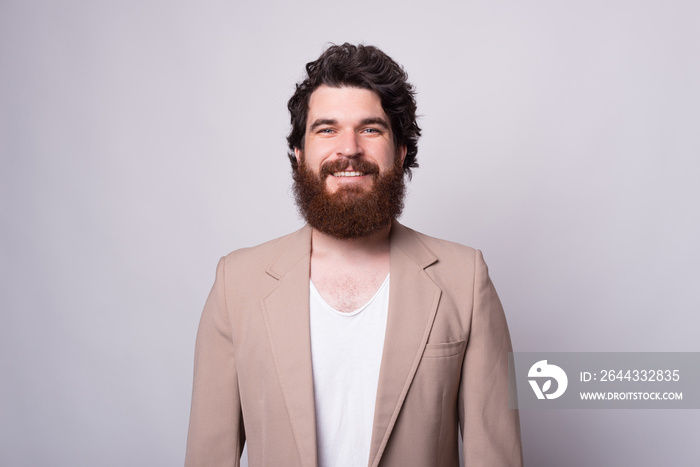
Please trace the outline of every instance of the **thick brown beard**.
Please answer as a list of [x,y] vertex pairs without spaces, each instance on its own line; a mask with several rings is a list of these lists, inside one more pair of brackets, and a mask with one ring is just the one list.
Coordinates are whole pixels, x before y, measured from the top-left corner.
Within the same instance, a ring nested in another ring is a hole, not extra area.
[[325,180],[329,173],[346,168],[347,162],[341,167],[336,167],[330,164],[322,168],[320,177],[313,173],[302,160],[293,172],[295,201],[301,214],[311,226],[321,232],[339,239],[345,239],[365,237],[389,225],[392,220],[399,217],[402,211],[405,192],[404,176],[402,166],[395,164],[394,168],[385,174],[379,174],[378,167],[369,161],[361,160],[353,161],[353,170],[365,171],[374,175],[374,184],[368,191],[360,187],[341,187],[334,194],[326,191]]

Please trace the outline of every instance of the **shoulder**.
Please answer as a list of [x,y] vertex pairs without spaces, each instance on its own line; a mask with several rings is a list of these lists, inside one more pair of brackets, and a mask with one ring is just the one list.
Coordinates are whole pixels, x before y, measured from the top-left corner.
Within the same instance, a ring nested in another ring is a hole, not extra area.
[[295,232],[276,238],[254,246],[240,248],[230,252],[223,258],[229,262],[250,263],[248,262],[258,263],[268,258],[271,262],[278,252],[287,244],[289,240],[295,233]]
[[476,281],[478,277],[488,277],[488,268],[485,262],[481,250],[455,242],[434,237],[414,230],[397,223],[400,242],[399,248],[404,249],[412,258],[417,259],[416,263],[424,267],[426,272],[436,283],[453,285]]
[[249,273],[253,271],[259,271],[263,272],[284,260],[288,261],[296,257],[300,258],[309,253],[310,249],[310,227],[304,226],[299,230],[252,247],[242,248],[232,251],[221,259],[226,273],[231,274]]
[[482,254],[479,250],[456,242],[438,238],[422,233],[405,226],[399,224],[399,228],[403,229],[408,235],[414,238],[416,242],[420,244],[434,255],[439,262],[468,262],[473,263],[477,255]]

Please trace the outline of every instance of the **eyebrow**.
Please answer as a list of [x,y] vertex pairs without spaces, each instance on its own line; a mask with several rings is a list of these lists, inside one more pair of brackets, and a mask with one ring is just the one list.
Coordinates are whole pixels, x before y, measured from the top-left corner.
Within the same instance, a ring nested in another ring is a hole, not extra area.
[[375,118],[371,118],[363,119],[361,123],[363,125],[377,125],[382,126],[385,130],[389,130],[390,128],[389,124],[382,118],[378,117],[373,117]]
[[310,133],[318,127],[324,125],[332,125],[337,124],[337,120],[333,119],[318,119],[313,122],[309,129]]
[[[382,126],[385,130],[389,130],[390,128],[389,124],[383,118],[377,117],[372,117],[364,119],[360,122],[360,125],[377,125]],[[313,132],[317,127],[325,125],[335,125],[339,122],[335,119],[318,119],[313,122],[309,129],[309,132]]]

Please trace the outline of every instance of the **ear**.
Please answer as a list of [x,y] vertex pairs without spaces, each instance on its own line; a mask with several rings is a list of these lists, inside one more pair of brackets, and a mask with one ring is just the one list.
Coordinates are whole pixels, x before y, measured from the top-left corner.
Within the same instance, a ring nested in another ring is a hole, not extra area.
[[301,149],[295,147],[294,150],[295,157],[297,161],[297,164],[301,165],[301,161],[303,153]]
[[397,156],[400,161],[400,165],[402,168],[407,154],[407,147],[406,145],[402,145],[397,148]]

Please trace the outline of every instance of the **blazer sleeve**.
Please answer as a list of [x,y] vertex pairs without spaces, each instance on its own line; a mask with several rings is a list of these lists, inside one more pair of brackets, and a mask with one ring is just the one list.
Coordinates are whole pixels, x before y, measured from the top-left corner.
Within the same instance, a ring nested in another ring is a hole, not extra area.
[[475,268],[472,319],[469,338],[463,364],[459,398],[459,415],[463,441],[463,454],[465,467],[521,467],[523,463],[518,411],[508,407],[508,353],[513,352],[503,308],[488,274],[488,270],[481,252],[477,250],[475,256]]
[[225,258],[221,258],[217,266],[216,277],[213,287],[206,301],[200,322],[195,346],[194,379],[190,419],[185,460],[185,467],[222,467],[239,466],[245,438],[236,366],[233,349],[232,334],[228,316],[225,289]]

